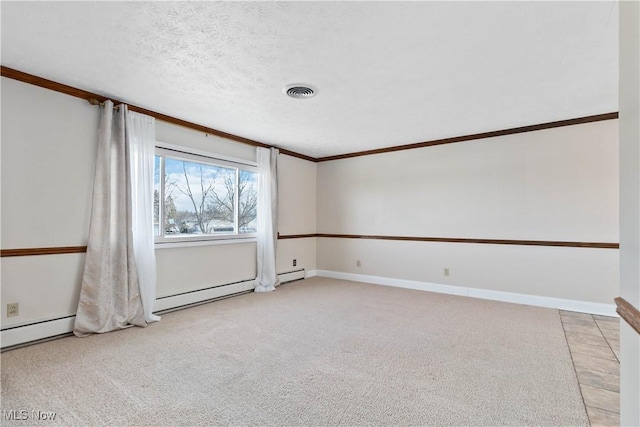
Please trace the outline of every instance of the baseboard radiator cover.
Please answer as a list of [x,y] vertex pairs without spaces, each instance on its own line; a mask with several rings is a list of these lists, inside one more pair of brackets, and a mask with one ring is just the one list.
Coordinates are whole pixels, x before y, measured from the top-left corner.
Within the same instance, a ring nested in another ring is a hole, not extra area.
[[542,296],[515,293],[459,286],[441,284],[383,277],[323,270],[314,270],[313,275],[318,276],[388,286],[447,294],[505,302],[550,308],[615,317],[619,317],[617,313],[615,304],[607,304]]
[[280,285],[286,283],[299,280],[305,279],[307,276],[305,269],[300,269],[292,271],[278,274],[279,283]]
[[25,325],[13,327],[9,327],[1,331],[0,339],[0,343],[3,350],[22,345],[27,343],[36,342],[58,336],[66,336],[72,332],[75,320],[75,314],[61,318],[43,321]]
[[[28,324],[7,327],[0,332],[0,345],[3,350],[14,348],[27,344],[38,342],[56,337],[68,336],[73,330],[76,315],[70,315],[64,317],[36,322]],[[154,308],[154,312],[167,312],[242,294],[252,291],[254,287],[254,280],[252,279],[222,285],[214,286],[210,288],[157,298]],[[304,269],[277,274],[281,284],[303,279],[307,276]]]
[[237,282],[189,292],[182,293],[174,295],[157,298],[154,308],[154,313],[187,306],[194,304],[216,299],[225,296],[252,290],[254,286],[254,280],[246,280]]

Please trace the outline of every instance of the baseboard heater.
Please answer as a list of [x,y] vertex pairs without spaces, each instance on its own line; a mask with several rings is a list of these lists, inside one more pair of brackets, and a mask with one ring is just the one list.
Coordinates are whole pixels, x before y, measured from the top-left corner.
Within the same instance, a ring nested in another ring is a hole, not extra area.
[[[166,297],[158,298],[154,307],[154,312],[162,312],[167,310],[185,307],[214,300],[226,296],[234,295],[250,291],[254,288],[254,280],[252,279],[212,287],[200,290],[187,292]],[[278,274],[279,283],[281,284],[305,278],[305,269],[301,269],[293,271]]]
[[[1,331],[0,340],[2,350],[6,350],[20,346],[34,343],[60,336],[67,336],[72,332],[75,319],[75,315],[71,315],[60,318],[35,322],[30,324],[8,327]],[[166,312],[201,304],[249,292],[254,288],[254,279],[215,286],[205,289],[158,298],[154,307],[154,312]],[[304,269],[281,273],[277,275],[281,284],[303,279],[307,276]]]
[[282,284],[303,279],[305,279],[306,275],[306,273],[304,269],[298,269],[300,270],[289,271],[291,272],[279,273],[278,276],[280,284]]

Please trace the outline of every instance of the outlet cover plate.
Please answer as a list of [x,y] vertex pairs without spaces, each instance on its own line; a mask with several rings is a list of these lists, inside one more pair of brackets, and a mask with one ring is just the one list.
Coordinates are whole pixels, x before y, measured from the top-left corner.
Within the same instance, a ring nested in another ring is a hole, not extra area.
[[7,306],[7,317],[11,317],[18,316],[19,314],[19,303],[8,303]]

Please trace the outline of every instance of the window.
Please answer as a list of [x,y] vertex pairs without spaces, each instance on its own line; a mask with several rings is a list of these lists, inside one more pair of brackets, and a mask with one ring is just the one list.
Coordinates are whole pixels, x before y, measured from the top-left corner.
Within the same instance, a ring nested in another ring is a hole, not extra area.
[[155,164],[154,219],[156,242],[161,243],[183,241],[247,238],[255,237],[256,229],[257,195],[257,174],[255,166],[171,149],[157,147],[156,151]]

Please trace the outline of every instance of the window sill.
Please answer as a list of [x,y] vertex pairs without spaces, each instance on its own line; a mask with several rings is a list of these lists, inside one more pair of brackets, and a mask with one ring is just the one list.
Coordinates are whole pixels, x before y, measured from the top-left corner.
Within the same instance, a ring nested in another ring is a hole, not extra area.
[[234,244],[255,243],[257,239],[254,237],[250,237],[246,238],[235,238],[223,239],[201,240],[188,241],[166,242],[155,242],[155,250],[162,249],[177,248],[184,247],[207,246],[230,244]]

